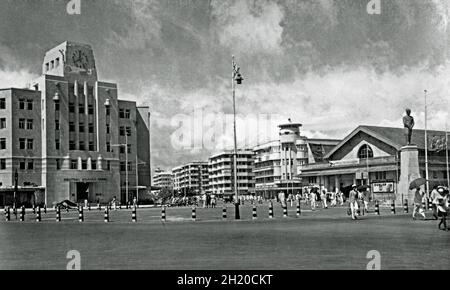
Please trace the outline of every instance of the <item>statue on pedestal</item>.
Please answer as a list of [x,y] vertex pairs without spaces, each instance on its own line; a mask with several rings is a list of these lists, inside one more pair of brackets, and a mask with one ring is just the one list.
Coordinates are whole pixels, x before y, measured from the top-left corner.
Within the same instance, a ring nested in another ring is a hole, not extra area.
[[410,109],[406,109],[406,116],[403,117],[403,121],[405,133],[406,143],[407,145],[411,145],[411,139],[413,131],[413,129],[415,125],[414,119],[411,115],[411,111]]

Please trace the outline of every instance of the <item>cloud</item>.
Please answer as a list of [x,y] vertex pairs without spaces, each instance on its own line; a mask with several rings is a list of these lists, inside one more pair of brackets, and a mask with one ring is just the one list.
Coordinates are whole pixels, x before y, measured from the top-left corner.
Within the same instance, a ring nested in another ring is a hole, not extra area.
[[250,53],[255,54],[261,52],[277,53],[281,52],[281,46],[283,28],[280,25],[284,15],[281,7],[272,1],[264,0],[249,1],[243,0],[235,0],[233,1],[213,1],[213,15],[217,20],[216,27],[220,43],[225,46],[231,48],[237,52],[242,53]]
[[25,70],[16,71],[4,70],[0,70],[0,88],[28,88],[30,83],[35,79],[38,77],[38,76]]

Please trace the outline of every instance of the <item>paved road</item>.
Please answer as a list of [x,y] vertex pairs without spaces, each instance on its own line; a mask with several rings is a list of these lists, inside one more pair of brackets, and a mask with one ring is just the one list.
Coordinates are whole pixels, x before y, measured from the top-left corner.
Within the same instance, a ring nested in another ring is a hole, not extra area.
[[243,221],[234,221],[232,206],[228,211],[229,221],[221,221],[221,209],[197,209],[198,222],[190,222],[191,209],[187,208],[167,208],[168,223],[160,223],[160,209],[142,209],[138,211],[138,223],[131,224],[131,211],[125,210],[111,213],[111,223],[103,224],[103,212],[94,211],[86,212],[86,222],[79,225],[76,212],[63,213],[63,223],[54,223],[54,212],[43,215],[43,222],[38,224],[33,221],[34,215],[27,214],[27,222],[0,222],[0,269],[65,269],[68,261],[66,255],[69,250],[80,251],[82,269],[215,269],[219,270],[232,269],[365,269],[369,261],[366,257],[368,251],[375,250],[381,252],[381,269],[450,269],[450,233],[438,230],[436,221],[412,221],[409,215],[390,215],[386,209],[380,218],[370,213],[356,222],[349,219],[344,208],[315,211],[304,211],[301,218],[295,218],[295,208],[290,209],[288,219],[282,218],[282,210],[275,206],[275,220],[267,220],[268,210],[266,206],[258,208],[259,218],[256,222],[251,220],[251,207],[245,206],[242,210]]

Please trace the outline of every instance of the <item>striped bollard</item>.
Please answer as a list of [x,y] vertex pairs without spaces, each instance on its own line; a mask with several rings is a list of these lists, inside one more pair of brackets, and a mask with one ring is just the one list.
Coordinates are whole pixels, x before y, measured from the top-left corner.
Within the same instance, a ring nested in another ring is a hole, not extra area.
[[378,200],[377,200],[375,204],[375,212],[379,217],[380,213],[380,208]]
[[433,208],[432,199],[431,198],[426,200],[428,200],[428,208],[430,211],[434,209]]
[[256,205],[253,205],[252,215],[252,219],[255,220],[257,219],[257,210]]
[[395,201],[392,201],[391,206],[391,212],[392,214],[396,214]]
[[56,209],[56,222],[61,222],[61,211],[59,206],[57,206]]
[[165,206],[163,206],[161,212],[161,220],[162,222],[166,222],[166,210]]
[[269,207],[269,218],[272,219],[274,218],[273,208],[273,204],[274,203],[270,202]]
[[105,207],[104,216],[104,222],[107,223],[109,222],[109,210],[107,206]]
[[5,221],[8,221],[6,222],[10,221],[10,209],[9,207],[5,207],[4,209],[5,213]]
[[222,213],[222,217],[225,221],[227,218],[227,209],[225,205],[223,207]]
[[300,217],[301,215],[301,202],[299,199],[297,202],[297,217]]
[[192,209],[192,216],[191,214],[192,221],[196,221],[196,209],[194,206]]
[[283,206],[283,217],[286,218],[288,217],[288,214],[287,205],[285,206]]
[[41,222],[41,210],[39,205],[36,210],[36,222]]
[[36,214],[36,208],[34,202],[32,206],[33,214]]
[[426,208],[426,202],[423,198],[422,203],[422,207],[424,211]]
[[132,209],[132,221],[133,223],[137,222],[137,212],[136,207],[135,205]]
[[21,208],[20,219],[20,221],[23,222],[25,221],[25,208],[23,205]]
[[408,201],[406,198],[404,205],[404,212],[405,214],[409,213],[409,210]]
[[78,210],[79,212],[79,221],[80,223],[84,222],[84,219],[83,206],[79,206]]
[[44,214],[47,214],[47,207],[45,203],[43,209],[44,210]]

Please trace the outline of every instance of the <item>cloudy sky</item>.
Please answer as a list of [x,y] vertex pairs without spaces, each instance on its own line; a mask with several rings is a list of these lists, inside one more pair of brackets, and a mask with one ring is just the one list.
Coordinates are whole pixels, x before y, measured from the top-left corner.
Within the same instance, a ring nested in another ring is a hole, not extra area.
[[93,45],[100,79],[118,83],[121,98],[138,101],[141,105],[149,105],[152,111],[153,165],[168,169],[183,162],[206,159],[211,153],[232,146],[231,56],[235,55],[245,79],[244,84],[237,87],[238,133],[240,146],[251,146],[276,137],[276,125],[289,119],[303,124],[303,133],[309,137],[342,138],[360,124],[400,127],[404,108],[411,107],[419,128],[424,126],[424,89],[429,90],[429,127],[444,130],[448,119],[450,92],[450,54],[449,31],[450,0],[381,0],[381,15],[368,15],[366,8],[369,0],[138,0],[81,0],[81,15],[67,15],[66,8],[67,0],[1,0],[0,8],[0,87],[22,87],[39,74],[44,52],[67,39]]

